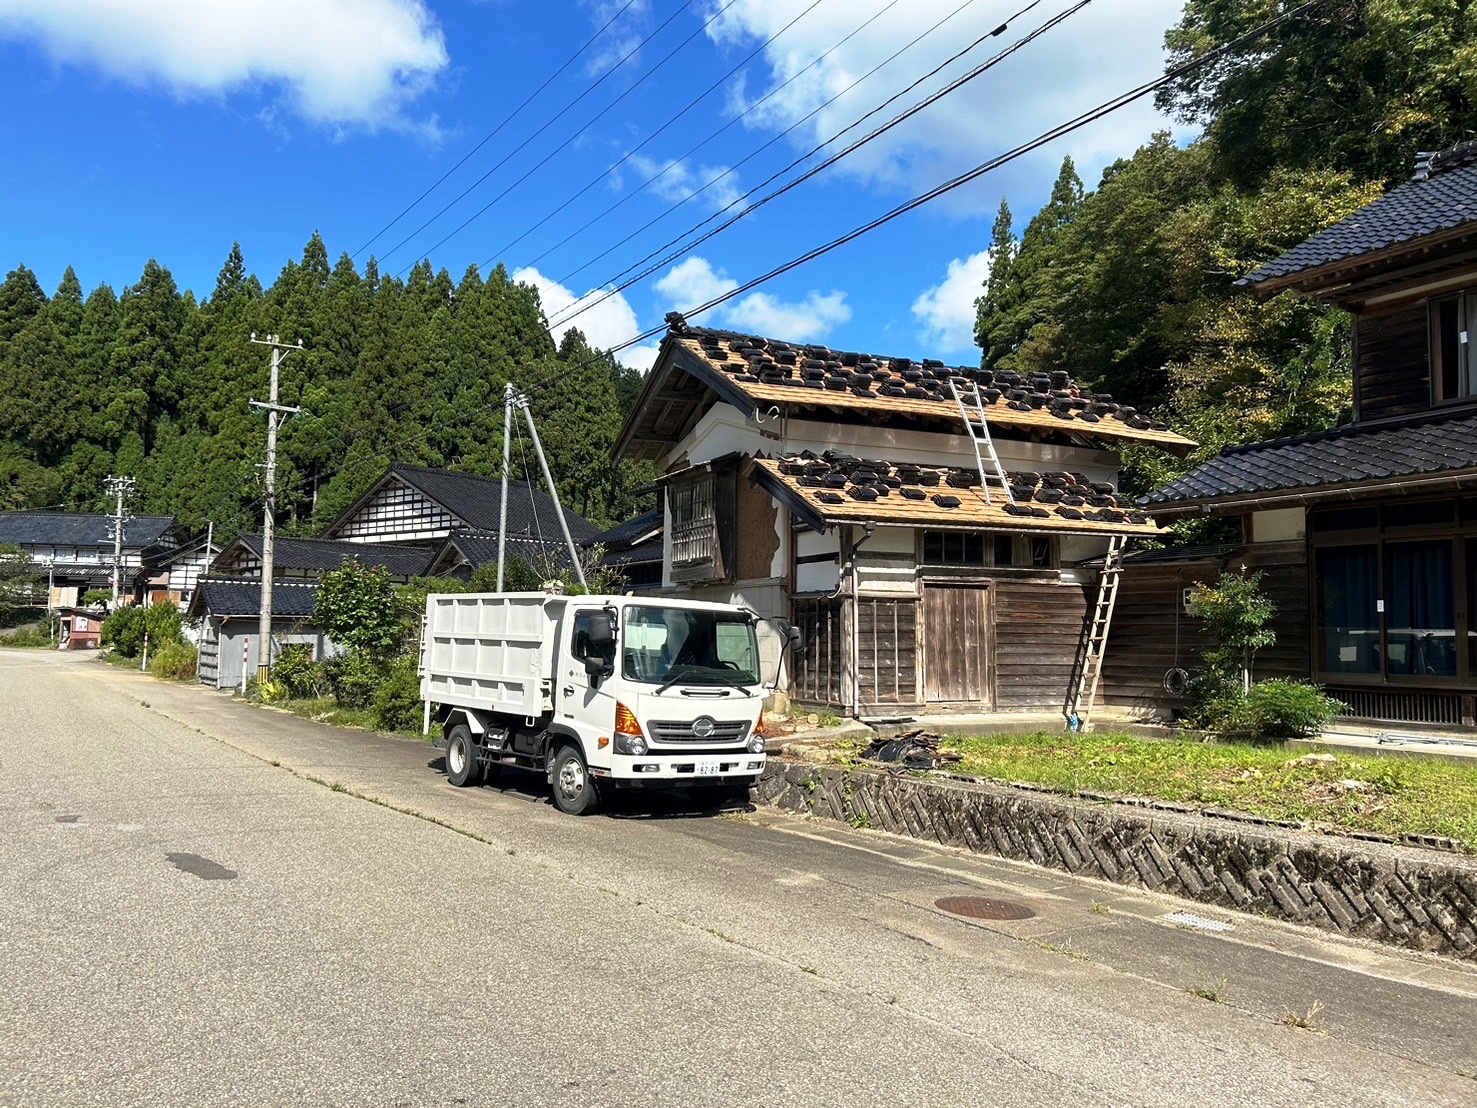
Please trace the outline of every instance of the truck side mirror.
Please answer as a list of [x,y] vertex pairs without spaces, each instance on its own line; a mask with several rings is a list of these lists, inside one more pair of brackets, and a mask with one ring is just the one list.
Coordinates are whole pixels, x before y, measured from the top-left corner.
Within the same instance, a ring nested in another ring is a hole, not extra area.
[[595,654],[589,654],[582,660],[588,677],[594,682],[613,672],[613,666],[600,656]]
[[799,628],[786,622],[783,626],[789,648],[793,656],[797,658],[804,656],[806,645],[803,633]]
[[591,621],[588,632],[588,641],[590,645],[597,647],[606,647],[612,644],[615,639],[613,624],[610,619],[595,618]]

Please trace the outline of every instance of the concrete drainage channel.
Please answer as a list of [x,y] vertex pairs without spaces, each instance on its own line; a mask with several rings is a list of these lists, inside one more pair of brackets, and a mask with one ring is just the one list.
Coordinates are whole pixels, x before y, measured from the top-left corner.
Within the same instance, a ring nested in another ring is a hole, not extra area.
[[[1134,804],[1081,800],[1038,791],[950,779],[771,759],[756,789],[757,798],[780,808],[1183,897],[1196,902],[1245,911],[1398,946],[1477,960],[1477,862],[1465,856],[1269,825]],[[1026,906],[981,897],[951,897],[937,902],[938,909],[966,918],[998,920],[1029,919]]]

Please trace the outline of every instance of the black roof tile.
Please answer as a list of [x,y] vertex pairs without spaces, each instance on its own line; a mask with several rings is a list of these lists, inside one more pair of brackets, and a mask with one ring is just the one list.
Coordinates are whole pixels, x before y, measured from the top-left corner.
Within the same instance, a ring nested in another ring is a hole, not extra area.
[[[327,572],[337,569],[346,562],[356,560],[369,567],[383,567],[394,576],[413,577],[423,574],[429,566],[435,547],[429,544],[358,543],[342,540],[279,538],[274,541],[274,566],[278,569],[292,569]],[[262,537],[258,535],[243,535],[237,540],[257,557],[262,555]]]
[[[433,469],[397,463],[389,471],[441,505],[458,518],[467,528],[496,533],[500,525],[501,480],[441,469]],[[510,535],[523,534],[557,540],[562,538],[553,499],[545,491],[528,482],[510,481],[507,528]],[[565,516],[572,536],[578,544],[597,533],[596,527],[565,507]]]
[[[104,514],[36,511],[0,511],[0,544],[11,545],[39,544],[46,545],[97,546],[113,544],[109,534],[112,517]],[[139,516],[127,521],[124,528],[124,547],[131,550],[145,549],[156,544],[176,524],[173,516]]]
[[1161,508],[1191,506],[1202,502],[1237,499],[1290,491],[1315,491],[1325,487],[1477,469],[1477,413],[1469,411],[1460,414],[1428,413],[1396,423],[1354,425],[1329,432],[1226,448],[1221,454],[1141,501],[1149,506]]
[[664,512],[661,507],[657,507],[585,540],[583,546],[604,545],[608,553],[629,547],[655,531],[660,531],[664,526]]
[[[201,579],[191,598],[188,614],[192,616],[257,616],[261,612],[260,582],[206,577]],[[317,583],[277,582],[272,589],[274,617],[291,618],[306,618],[312,615],[318,591]]]
[[1268,281],[1304,272],[1477,222],[1477,139],[1424,158],[1413,178],[1392,189],[1382,197],[1302,243],[1241,279],[1238,284],[1255,287]]

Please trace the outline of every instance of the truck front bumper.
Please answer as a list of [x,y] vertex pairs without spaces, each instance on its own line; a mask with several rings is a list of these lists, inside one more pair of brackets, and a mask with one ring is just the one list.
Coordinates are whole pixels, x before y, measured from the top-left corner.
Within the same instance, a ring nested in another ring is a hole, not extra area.
[[622,785],[668,787],[674,784],[693,785],[728,785],[753,784],[763,772],[767,756],[746,751],[696,754],[649,754],[641,756],[615,755],[609,768],[591,767],[593,775]]

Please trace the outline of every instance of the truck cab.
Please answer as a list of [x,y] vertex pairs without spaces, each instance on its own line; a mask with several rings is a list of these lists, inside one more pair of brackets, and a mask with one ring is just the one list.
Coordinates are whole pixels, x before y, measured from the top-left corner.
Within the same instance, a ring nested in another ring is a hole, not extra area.
[[[506,764],[545,771],[559,809],[576,815],[594,810],[603,791],[615,788],[687,787],[714,801],[744,796],[766,766],[762,705],[768,692],[759,649],[759,616],[730,605],[631,596],[574,596],[525,594],[435,594],[429,597],[422,653],[422,687],[427,723],[441,722],[437,745],[447,750],[448,778],[456,785],[472,785]],[[798,645],[798,632],[783,626],[789,645]]]

